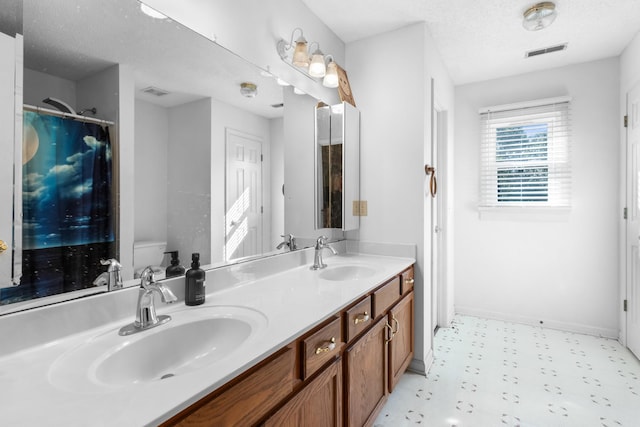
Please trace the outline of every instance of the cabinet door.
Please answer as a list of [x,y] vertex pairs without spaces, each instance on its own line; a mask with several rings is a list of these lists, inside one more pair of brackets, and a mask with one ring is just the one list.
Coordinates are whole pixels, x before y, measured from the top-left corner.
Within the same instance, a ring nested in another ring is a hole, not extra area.
[[348,426],[359,427],[372,424],[387,398],[387,350],[386,340],[387,336],[386,317],[382,317],[374,326],[351,346],[345,353],[345,391],[346,417]]
[[414,352],[414,293],[410,292],[407,296],[402,299],[389,313],[388,320],[393,330],[393,336],[389,343],[389,392],[392,392],[400,378],[412,360]]
[[296,427],[300,426],[311,427],[337,427],[342,426],[342,360],[338,359],[313,380],[271,417],[265,422],[264,427]]

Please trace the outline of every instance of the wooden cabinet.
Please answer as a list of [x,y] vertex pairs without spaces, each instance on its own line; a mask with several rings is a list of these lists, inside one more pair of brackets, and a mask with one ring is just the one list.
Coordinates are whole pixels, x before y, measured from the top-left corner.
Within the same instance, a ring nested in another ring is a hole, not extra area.
[[407,368],[413,358],[414,352],[414,295],[412,291],[406,296],[395,306],[390,311],[388,317],[388,321],[391,328],[391,337],[388,344],[389,360],[389,392],[392,392],[400,378]]
[[372,328],[346,350],[344,357],[345,369],[345,412],[348,426],[358,426],[371,425],[380,409],[387,399],[387,347],[386,343],[387,337],[386,318],[382,318],[376,322]]
[[307,385],[264,423],[264,427],[337,427],[342,426],[342,360],[338,359]]
[[255,424],[293,391],[297,378],[295,371],[295,359],[296,353],[293,346],[288,346],[253,369],[234,380],[226,386],[188,408],[162,425],[195,426],[250,426]]
[[167,421],[162,425],[199,426],[313,426],[327,427],[350,426],[356,427],[371,426],[391,392],[413,358],[414,350],[414,317],[413,266],[364,295],[352,304],[324,321],[273,355]]

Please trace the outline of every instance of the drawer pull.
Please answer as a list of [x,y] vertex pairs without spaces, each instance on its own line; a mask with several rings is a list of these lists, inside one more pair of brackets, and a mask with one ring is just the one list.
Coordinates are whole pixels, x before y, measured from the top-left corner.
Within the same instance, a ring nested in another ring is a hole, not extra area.
[[392,315],[392,319],[395,325],[395,329],[393,331],[393,335],[394,335],[398,332],[399,328],[399,321],[394,317],[396,316]]
[[407,278],[405,281],[405,283],[410,284],[414,284],[415,281],[414,278]]
[[354,324],[357,325],[360,323],[368,322],[367,321],[371,318],[366,310],[365,312],[361,314],[357,314],[354,319]]
[[388,333],[389,338],[384,340],[386,341],[384,342],[388,343],[393,340],[394,335],[393,328],[389,324],[388,321],[385,325],[389,332]]
[[8,249],[8,245],[2,240],[0,240],[0,253],[2,253]]
[[315,352],[316,355],[334,350],[336,346],[336,342],[335,337],[332,337],[330,341],[326,341],[323,345],[323,346],[317,348]]

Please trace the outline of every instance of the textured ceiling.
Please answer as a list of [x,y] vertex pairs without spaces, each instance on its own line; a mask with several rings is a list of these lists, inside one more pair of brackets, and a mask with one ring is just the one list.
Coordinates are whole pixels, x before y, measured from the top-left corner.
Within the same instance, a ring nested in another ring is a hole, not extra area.
[[[522,27],[522,13],[537,1],[523,0],[301,0],[346,43],[376,35],[418,22],[426,22],[453,81],[457,85],[605,58],[619,55],[640,29],[640,0],[555,0],[558,16],[551,26],[541,31],[529,32]],[[566,51],[526,59],[524,55],[526,51],[552,46],[563,43],[569,43]]]

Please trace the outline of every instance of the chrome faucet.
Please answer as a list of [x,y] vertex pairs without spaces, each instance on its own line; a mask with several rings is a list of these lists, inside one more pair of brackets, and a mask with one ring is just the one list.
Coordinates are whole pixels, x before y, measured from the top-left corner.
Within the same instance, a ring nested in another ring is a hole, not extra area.
[[94,285],[98,286],[106,284],[107,286],[107,290],[111,291],[115,289],[119,289],[123,287],[123,282],[121,272],[122,266],[117,260],[112,258],[107,260],[101,259],[100,262],[103,265],[108,266],[107,271],[99,275],[94,281]]
[[285,234],[287,235],[282,235],[280,236],[284,238],[284,241],[277,245],[276,249],[281,249],[284,247],[288,247],[290,251],[293,251],[297,249],[297,246],[295,238],[292,234]]
[[160,294],[162,302],[169,304],[178,300],[174,293],[162,284],[155,281],[153,268],[149,266],[142,271],[136,313],[136,320],[131,324],[127,325],[120,329],[119,335],[128,335],[155,327],[170,321],[171,317],[167,315],[156,315],[154,298],[156,293]]
[[322,269],[327,267],[327,265],[323,263],[322,252],[323,249],[329,249],[334,255],[338,255],[334,248],[327,244],[327,236],[319,236],[316,242],[315,248],[314,263],[311,267],[311,270],[317,270]]

